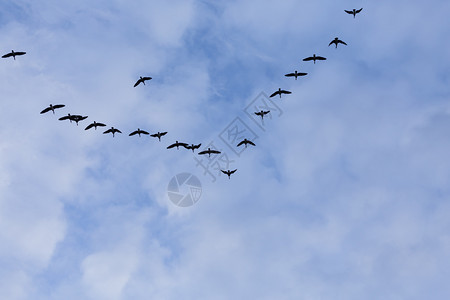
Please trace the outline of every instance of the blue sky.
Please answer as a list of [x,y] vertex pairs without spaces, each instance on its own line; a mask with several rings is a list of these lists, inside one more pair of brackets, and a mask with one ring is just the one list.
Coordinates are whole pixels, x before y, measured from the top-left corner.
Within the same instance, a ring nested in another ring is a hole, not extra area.
[[[0,290],[4,299],[426,299],[449,299],[450,291],[446,282],[450,274],[450,163],[448,159],[450,120],[450,63],[446,58],[450,50],[449,2],[443,1],[348,1],[341,3],[329,0],[317,1],[208,1],[40,1],[0,1],[0,45],[2,55],[12,50],[28,52],[25,56],[1,60],[0,143]],[[229,167],[239,169],[230,179],[217,175],[215,182],[197,166],[190,151],[164,149],[176,140],[192,143],[214,143],[234,161]],[[167,186],[174,174],[190,171],[202,181],[202,199],[188,209],[175,206],[167,197]],[[266,119],[262,130],[243,110],[263,93],[269,95],[280,87],[294,92],[290,95],[272,99],[282,112]],[[236,156],[218,136],[237,118],[247,125],[257,137],[255,146]],[[121,129],[124,134],[114,137],[83,128],[93,120]],[[127,137],[138,127],[152,132],[168,131],[162,142],[146,137]],[[78,126],[56,120],[67,113],[90,116]],[[55,114],[39,114],[48,104],[66,104]],[[301,60],[315,53],[329,59],[315,64]],[[283,75],[296,70],[309,73],[296,81]],[[136,80],[143,75],[154,78],[144,86],[132,87]],[[349,46],[327,46],[335,36],[345,40]],[[362,7],[363,11],[354,19],[343,10]]]

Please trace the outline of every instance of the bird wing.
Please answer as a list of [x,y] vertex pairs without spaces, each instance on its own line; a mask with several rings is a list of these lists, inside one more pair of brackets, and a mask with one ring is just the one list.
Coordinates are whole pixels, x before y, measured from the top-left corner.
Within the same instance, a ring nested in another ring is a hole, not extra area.
[[15,52],[15,55],[22,55],[26,54],[26,52]]
[[131,136],[132,136],[138,133],[138,131],[133,131],[133,132],[128,135]]
[[289,73],[284,75],[287,77],[291,77],[296,75],[293,73]]
[[11,56],[14,54],[10,53],[8,53],[4,55],[3,54],[2,58],[6,58]]
[[186,143],[178,143],[179,146],[185,146],[183,147],[190,146]]
[[336,42],[334,40],[330,42],[328,46],[332,45],[332,44]]
[[141,129],[141,134],[144,134],[149,135],[149,132],[142,130]]
[[230,172],[232,174],[236,172],[238,170],[236,169]]
[[309,61],[314,59],[314,57],[306,57],[308,58],[304,58],[303,61]]
[[59,104],[52,106],[56,109],[61,108],[66,106],[62,104]]
[[342,44],[347,45],[344,41],[340,40],[337,41],[337,42]]
[[166,148],[169,149],[170,149],[176,146],[178,144],[175,143],[170,145]]
[[211,150],[208,152],[215,154],[219,154],[222,152],[215,150]]
[[151,77],[144,77],[141,79],[146,80],[150,80],[153,78]]
[[161,136],[163,136],[167,134],[167,132],[164,132],[160,133]]
[[297,76],[304,76],[308,74],[309,73],[302,73],[304,72],[300,73],[298,71]]
[[253,114],[260,116],[263,114],[260,112],[256,112]]
[[284,90],[279,91],[284,94],[291,94],[292,92]]
[[85,129],[86,130],[90,129],[90,128],[94,127],[94,123],[92,123],[88,125]]
[[60,120],[66,120],[71,118],[71,116],[64,116],[60,118],[58,119]]
[[201,144],[201,143],[197,145],[194,145],[193,148],[196,149],[200,148]]
[[349,14],[353,14],[353,11],[345,10],[344,11]]
[[51,109],[52,108],[48,107],[46,108],[39,113],[42,114],[47,112],[51,110]]
[[158,137],[160,135],[156,134],[151,134],[150,136],[154,137]]
[[316,59],[319,60],[326,60],[326,58],[325,57],[317,56],[316,55]]
[[96,125],[102,127],[107,126],[105,124],[101,123],[96,123]]
[[274,92],[274,93],[269,96],[272,97],[273,97],[279,94],[279,91],[278,91]]
[[243,142],[245,141],[242,141],[238,143],[237,146],[239,146],[245,143]]
[[137,86],[143,81],[141,79],[137,80],[137,81],[134,85],[135,88]]
[[183,147],[185,147],[185,148],[189,150],[194,149],[194,145],[188,145]]
[[255,146],[256,146],[252,141],[248,141],[248,144]]
[[270,109],[269,111],[263,111],[263,114],[267,114],[270,113]]
[[360,13],[361,12],[363,8],[360,9],[355,11],[355,13]]
[[228,171],[221,170],[221,172],[227,175],[229,175]]
[[82,116],[81,115],[80,120],[83,120],[89,117],[87,116]]
[[109,129],[104,132],[103,133],[103,134],[112,133],[113,132],[112,129]]
[[122,133],[120,130],[116,129],[114,129],[115,132]]
[[200,155],[207,154],[210,152],[207,150],[203,150],[205,151],[202,151],[198,153]]

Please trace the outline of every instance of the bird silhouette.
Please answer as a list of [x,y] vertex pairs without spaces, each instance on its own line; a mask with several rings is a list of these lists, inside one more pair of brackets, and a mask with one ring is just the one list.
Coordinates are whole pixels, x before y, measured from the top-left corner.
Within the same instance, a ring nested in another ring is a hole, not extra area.
[[95,131],[98,126],[102,127],[106,126],[106,125],[102,123],[97,123],[95,120],[94,122],[88,125],[85,129],[85,130],[89,130],[90,128],[94,127]]
[[65,105],[61,104],[54,105],[50,104],[49,107],[46,108],[39,113],[42,114],[49,112],[50,111],[52,111],[54,115],[54,112],[55,114],[54,110],[60,108],[65,107]]
[[292,92],[284,90],[283,91],[280,87],[278,90],[279,91],[277,91],[270,95],[270,97],[275,97],[273,96],[279,95],[281,99],[281,95],[284,94],[291,94]]
[[154,137],[158,137],[159,141],[161,141],[161,137],[167,134],[167,132],[158,132],[155,134],[151,134],[150,136]]
[[360,13],[362,10],[362,8],[358,10],[354,9],[352,11],[346,10],[344,10],[346,13],[351,14],[354,16],[355,19],[356,14]]
[[138,134],[140,138],[140,134],[150,135],[149,134],[149,133],[143,130],[141,130],[138,128],[137,130],[132,132],[132,133],[129,134],[129,136],[132,136]]
[[287,77],[295,77],[295,80],[297,80],[297,77],[302,76],[304,76],[308,74],[306,73],[297,72],[296,69],[294,73],[289,73],[284,75]]
[[313,61],[315,65],[316,60],[326,60],[326,58],[325,57],[317,56],[314,54],[312,54],[314,55],[303,59],[303,61],[309,61],[313,60]]
[[202,143],[195,145],[193,144],[185,146],[186,149],[191,150],[192,150],[193,153],[195,151],[193,150],[200,148],[201,144]]
[[69,118],[73,121],[75,121],[77,126],[78,126],[78,122],[83,120],[87,118],[88,118],[88,116],[74,115],[73,115]]
[[140,76],[140,80],[139,78],[134,85],[134,87],[138,86],[141,82],[142,83],[145,85],[145,81],[147,80],[151,80],[153,78],[151,77],[144,77]]
[[221,170],[221,172],[227,175],[228,175],[229,180],[231,175],[232,174],[234,173],[238,170],[236,169],[232,171],[229,170],[225,171],[226,170]]
[[197,154],[201,155],[208,154],[208,156],[209,158],[211,154],[220,154],[221,152],[217,150],[213,150],[209,148],[206,150],[202,151]]
[[244,140],[238,143],[237,146],[241,146],[243,143],[245,146],[245,148],[247,148],[247,144],[249,144],[255,146],[255,145],[252,141],[245,139]]
[[176,142],[168,146],[167,149],[172,149],[170,148],[176,147],[177,149],[178,150],[180,146],[185,147],[189,145],[187,143],[183,143],[176,141]]
[[7,58],[12,56],[14,59],[15,61],[15,56],[18,56],[26,54],[26,52],[14,52],[14,50],[11,50],[11,52],[6,54],[1,57],[3,58]]
[[333,45],[331,44],[335,44],[335,45],[337,49],[338,44],[340,43],[344,45],[348,45],[337,37],[335,39],[330,42],[328,46]]
[[113,127],[111,127],[111,128],[107,130],[104,132],[103,133],[103,134],[112,133],[112,134],[114,138],[115,133],[122,133],[121,131]]
[[262,119],[265,117],[263,116],[267,114],[270,113],[270,109],[269,111],[265,111],[261,110],[260,112],[255,112],[254,111],[255,115],[261,116]]

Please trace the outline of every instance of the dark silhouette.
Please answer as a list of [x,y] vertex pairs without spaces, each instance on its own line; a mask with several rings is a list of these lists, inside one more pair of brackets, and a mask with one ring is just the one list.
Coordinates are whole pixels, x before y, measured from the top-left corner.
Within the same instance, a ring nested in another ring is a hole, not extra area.
[[228,175],[229,180],[232,173],[233,174],[234,173],[238,170],[236,169],[232,171],[228,170],[227,171],[221,170],[221,172],[227,175]]
[[180,146],[185,147],[189,145],[185,143],[183,143],[176,141],[175,143],[168,146],[167,149],[172,149],[170,148],[176,147],[177,149],[178,150]]
[[71,123],[72,121],[72,115],[70,114],[67,115],[59,118],[59,120],[63,121],[61,120],[68,120],[66,119],[70,120]]
[[340,43],[344,45],[348,45],[346,43],[336,37],[335,39],[330,42],[328,46],[333,45],[331,44],[335,44],[336,45],[336,49],[339,43]]
[[135,82],[134,87],[138,86],[141,82],[142,83],[145,85],[145,81],[147,80],[151,80],[153,78],[151,77],[144,77],[140,76],[140,80],[139,78],[136,83]]
[[270,95],[270,97],[275,97],[273,96],[279,95],[281,99],[281,95],[284,94],[291,94],[291,92],[289,91],[283,90],[282,91],[280,87],[278,90],[279,91],[277,91]]
[[102,123],[97,123],[95,120],[94,122],[88,125],[85,129],[85,130],[89,130],[90,128],[94,127],[95,131],[98,126],[102,127],[106,126],[106,125]]
[[295,77],[295,80],[297,80],[297,77],[302,76],[304,76],[308,74],[306,73],[301,73],[300,71],[300,73],[295,70],[295,72],[293,73],[289,73],[284,75],[287,77]]
[[75,121],[77,126],[78,126],[78,122],[83,120],[87,118],[88,118],[88,116],[74,115],[73,115],[69,118],[73,121]]
[[137,130],[132,132],[132,133],[129,134],[129,136],[132,136],[138,134],[140,138],[140,134],[150,135],[149,134],[149,133],[143,130],[141,130],[138,128]]
[[355,19],[356,14],[360,13],[362,10],[362,8],[358,10],[354,9],[352,11],[346,10],[344,10],[346,13],[351,14],[354,16]]
[[201,155],[208,154],[208,157],[210,157],[210,154],[220,154],[221,152],[217,150],[213,150],[209,148],[206,150],[202,151],[197,154]]
[[15,61],[15,56],[18,56],[26,54],[26,52],[14,52],[14,50],[11,50],[11,52],[6,54],[1,57],[3,58],[7,58],[12,56],[14,59]]
[[165,135],[166,134],[168,133],[166,132],[159,132],[155,134],[151,134],[150,136],[154,137],[158,137],[159,141],[161,141],[161,137]]
[[114,138],[115,133],[122,133],[121,131],[113,127],[110,128],[112,129],[109,129],[104,132],[103,133],[103,134],[112,133],[112,134]]
[[271,112],[269,111],[265,111],[261,110],[260,112],[255,112],[255,115],[257,115],[261,116],[262,119],[265,117],[263,116],[267,114]]
[[317,57],[314,53],[313,56],[309,57],[303,59],[303,61],[309,61],[313,60],[313,61],[315,65],[315,61],[318,60],[326,60],[326,58],[324,57],[318,56]]
[[249,144],[255,146],[255,145],[252,141],[245,139],[244,140],[237,144],[237,146],[241,146],[243,143],[245,146],[245,148],[247,148],[247,144]]
[[193,153],[195,151],[193,150],[200,148],[201,144],[202,143],[195,145],[193,144],[185,146],[186,149],[191,150],[192,150]]
[[54,105],[50,104],[49,107],[46,108],[39,113],[41,114],[43,114],[50,111],[52,111],[54,115],[54,112],[55,114],[54,110],[60,108],[65,107],[65,105],[61,104]]

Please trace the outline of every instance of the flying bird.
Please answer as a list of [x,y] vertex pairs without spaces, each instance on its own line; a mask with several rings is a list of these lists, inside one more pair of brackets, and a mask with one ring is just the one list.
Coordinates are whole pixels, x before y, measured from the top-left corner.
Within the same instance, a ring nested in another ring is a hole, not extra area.
[[87,118],[88,118],[88,116],[74,115],[73,115],[69,118],[73,121],[75,121],[77,126],[78,126],[78,122],[83,120]]
[[354,9],[352,11],[346,10],[344,10],[346,13],[351,14],[354,16],[355,19],[356,14],[360,13],[362,10],[362,8],[358,10]]
[[168,133],[166,132],[159,132],[155,134],[151,134],[150,136],[154,137],[158,137],[159,141],[161,141],[161,137],[165,135],[166,134]]
[[229,170],[225,171],[226,170],[221,170],[221,172],[227,175],[228,175],[229,180],[231,175],[232,174],[234,173],[238,170],[236,169],[232,171]]
[[291,94],[292,92],[284,90],[283,91],[280,87],[278,90],[279,91],[277,91],[270,95],[270,97],[275,97],[273,96],[279,95],[281,99],[281,95],[284,94]]
[[43,114],[47,112],[52,111],[54,115],[54,112],[55,114],[54,110],[60,108],[65,107],[65,105],[61,104],[54,105],[50,104],[49,106],[40,112],[40,114]]
[[309,61],[313,60],[313,61],[315,65],[316,60],[326,60],[326,58],[324,57],[318,56],[317,57],[314,53],[313,56],[309,57],[303,59],[303,61]]
[[121,131],[113,127],[111,127],[111,128],[107,130],[104,132],[103,133],[103,134],[112,133],[112,134],[114,138],[114,134],[117,133],[122,133]]
[[289,73],[284,75],[287,77],[295,77],[295,80],[297,80],[297,77],[302,76],[308,75],[306,74],[308,73],[304,73],[295,71],[294,73]]
[[106,126],[106,125],[102,123],[97,123],[95,120],[94,122],[88,125],[85,129],[85,130],[89,130],[90,128],[94,127],[95,131],[98,126],[102,127]]
[[209,148],[206,150],[202,151],[197,154],[201,155],[208,154],[208,156],[209,158],[211,154],[220,154],[221,152],[217,150],[213,150]]
[[149,134],[149,133],[143,130],[141,130],[138,128],[137,130],[132,132],[132,133],[129,134],[129,136],[132,136],[138,134],[140,138],[140,134],[150,135]]
[[12,56],[14,59],[15,61],[15,56],[18,56],[26,54],[26,52],[14,52],[14,50],[11,50],[11,52],[6,54],[1,57],[3,58],[7,58]]
[[193,153],[195,151],[193,150],[200,148],[201,144],[202,143],[195,145],[193,144],[185,146],[186,149],[191,150],[192,150]]
[[245,139],[244,140],[238,143],[237,146],[241,146],[243,143],[245,146],[245,148],[247,148],[247,144],[249,144],[255,146],[255,145],[252,141]]
[[175,143],[168,146],[167,149],[172,149],[170,148],[176,147],[177,149],[178,150],[180,146],[185,147],[189,145],[185,143],[183,143],[176,141]]
[[269,111],[265,111],[261,110],[260,112],[255,112],[255,115],[261,116],[262,119],[265,117],[263,116],[267,114],[270,113],[270,109]]
[[141,82],[142,83],[145,85],[145,81],[147,80],[151,80],[153,78],[151,77],[144,77],[140,76],[140,80],[139,78],[134,85],[134,87],[138,86]]
[[330,42],[328,46],[333,45],[331,44],[335,44],[336,45],[336,49],[339,43],[340,43],[344,45],[348,45],[337,37],[335,39]]

